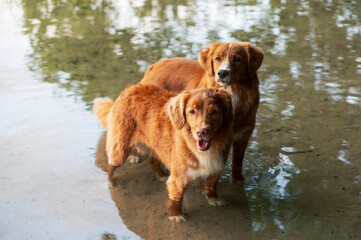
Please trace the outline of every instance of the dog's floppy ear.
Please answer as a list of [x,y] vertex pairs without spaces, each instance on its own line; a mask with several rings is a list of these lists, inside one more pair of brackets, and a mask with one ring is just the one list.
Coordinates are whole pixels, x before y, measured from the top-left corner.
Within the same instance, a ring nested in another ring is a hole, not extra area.
[[208,72],[209,76],[213,77],[215,75],[213,65],[213,54],[214,50],[222,43],[217,42],[213,42],[209,47],[208,45],[205,49],[205,51],[200,51],[200,54],[198,59],[202,67]]
[[170,102],[168,106],[168,114],[171,120],[173,126],[178,130],[182,129],[185,124],[186,120],[185,109],[187,100],[188,100],[191,95],[190,91],[186,91],[184,92],[179,94],[171,99]]
[[254,46],[249,43],[248,46],[248,55],[249,53],[248,60],[248,74],[251,76],[253,76],[260,67],[263,61],[264,55],[262,50]]
[[233,112],[232,99],[230,94],[225,90],[220,89],[216,89],[215,96],[219,98],[222,101],[225,108],[223,110],[223,118],[229,123],[233,123]]

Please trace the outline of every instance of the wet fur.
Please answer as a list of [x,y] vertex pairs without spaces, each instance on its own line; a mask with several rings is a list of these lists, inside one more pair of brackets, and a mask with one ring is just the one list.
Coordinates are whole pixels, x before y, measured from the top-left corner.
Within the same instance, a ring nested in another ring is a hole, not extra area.
[[[208,189],[207,197],[217,198],[216,185],[227,158],[232,142],[232,125],[233,117],[231,100],[229,94],[225,91],[210,89],[201,89],[186,91],[179,94],[169,92],[154,86],[145,86],[141,84],[128,86],[114,102],[108,99],[95,99],[93,110],[103,127],[107,128],[107,136],[106,147],[109,165],[108,170],[110,182],[113,182],[113,173],[116,168],[124,164],[133,146],[141,144],[148,147],[148,156],[157,174],[162,174],[160,167],[160,162],[171,172],[167,182],[167,186],[169,194],[169,215],[178,217],[171,219],[175,221],[183,219],[181,209],[183,194],[186,188],[190,183],[201,180],[205,182],[205,188]],[[189,117],[186,109],[195,105],[199,106],[203,109],[213,108],[221,111],[217,116],[212,118],[212,127],[210,131],[213,136],[210,149],[200,153],[197,149],[197,144],[193,134],[195,127],[199,125],[199,119],[210,116],[207,112],[199,112],[198,118]],[[220,157],[217,158],[209,158],[210,153]]]
[[[141,82],[142,84],[157,85],[169,91],[179,92],[186,89],[203,88],[220,88],[225,89],[230,93],[232,97],[234,116],[234,123],[233,127],[235,135],[233,146],[232,169],[232,175],[235,180],[243,180],[242,171],[242,163],[245,151],[250,137],[255,126],[256,114],[259,103],[259,80],[257,75],[257,71],[261,65],[263,60],[263,52],[249,43],[245,42],[237,43],[220,43],[216,42],[206,47],[205,51],[200,51],[199,62],[190,59],[180,58],[173,58],[160,61],[152,65],[146,72]],[[230,73],[228,78],[230,83],[228,86],[220,86],[217,76],[218,69],[228,60]],[[234,61],[235,57],[240,58],[239,62]],[[216,61],[216,57],[220,57],[220,61]]]

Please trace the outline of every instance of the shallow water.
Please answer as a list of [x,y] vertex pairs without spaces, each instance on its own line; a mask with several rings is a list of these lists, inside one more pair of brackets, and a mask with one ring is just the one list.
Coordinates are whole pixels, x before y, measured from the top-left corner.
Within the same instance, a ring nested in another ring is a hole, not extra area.
[[[254,239],[361,239],[361,58],[361,5],[357,0],[339,1],[240,1],[147,1],[143,0],[131,1],[1,1],[0,3],[0,119],[0,239],[140,239],[139,232],[126,224],[129,219],[123,219],[108,188],[106,175],[96,164],[97,144],[104,131],[90,112],[92,98],[98,97],[116,97],[127,84],[139,81],[147,67],[160,59],[182,56],[196,59],[199,51],[213,41],[249,41],[266,52],[264,62],[259,72],[261,95],[261,102],[257,117],[257,125],[244,161],[245,189],[252,220],[251,230]],[[225,171],[223,183],[231,182],[229,168]]]

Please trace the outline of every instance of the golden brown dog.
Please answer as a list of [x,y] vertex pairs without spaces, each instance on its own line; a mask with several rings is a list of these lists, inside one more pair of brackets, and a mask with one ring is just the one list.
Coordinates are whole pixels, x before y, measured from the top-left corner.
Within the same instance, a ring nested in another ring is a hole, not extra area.
[[216,42],[205,48],[206,50],[200,52],[199,62],[190,59],[180,58],[173,58],[160,61],[154,64],[146,71],[141,83],[144,84],[156,85],[170,91],[181,91],[186,89],[203,88],[224,88],[230,93],[232,97],[234,117],[234,123],[233,128],[235,133],[233,146],[232,175],[235,180],[243,180],[242,171],[242,163],[245,151],[250,137],[255,126],[256,114],[259,103],[259,80],[256,72],[262,64],[263,58],[263,52],[249,43],[245,42],[237,43],[220,43]]
[[232,129],[233,114],[232,109],[232,102],[230,96],[226,91],[211,89],[199,89],[186,91],[177,95],[154,86],[145,86],[141,84],[128,86],[113,103],[111,99],[103,100],[94,99],[93,111],[101,123],[108,131],[106,145],[109,166],[108,170],[110,183],[112,183],[115,168],[122,165],[130,153],[131,147],[141,143],[149,147],[149,157],[158,176],[163,174],[160,168],[160,162],[171,172],[167,182],[169,197],[169,204],[168,208],[170,219],[177,222],[185,220],[182,214],[182,200],[185,189],[191,183],[199,180],[204,181],[208,200],[211,205],[221,205],[216,192],[216,186],[225,163],[233,140]]

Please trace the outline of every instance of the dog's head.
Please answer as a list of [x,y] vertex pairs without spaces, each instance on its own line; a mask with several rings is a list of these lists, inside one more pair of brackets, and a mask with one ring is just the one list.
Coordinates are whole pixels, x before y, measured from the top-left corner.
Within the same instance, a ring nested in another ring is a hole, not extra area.
[[246,42],[236,43],[224,43],[214,42],[203,51],[200,52],[199,61],[202,67],[207,71],[210,76],[214,77],[216,83],[223,87],[234,83],[248,80],[253,78],[261,65],[263,60],[263,51]]
[[185,91],[178,95],[171,100],[168,109],[170,118],[173,125],[177,130],[186,129],[191,137],[196,141],[198,151],[207,151],[211,146],[212,139],[217,137],[221,131],[228,132],[226,131],[232,128],[233,118],[232,99],[227,91],[218,89],[193,89],[195,90]]

